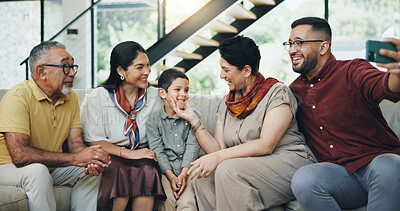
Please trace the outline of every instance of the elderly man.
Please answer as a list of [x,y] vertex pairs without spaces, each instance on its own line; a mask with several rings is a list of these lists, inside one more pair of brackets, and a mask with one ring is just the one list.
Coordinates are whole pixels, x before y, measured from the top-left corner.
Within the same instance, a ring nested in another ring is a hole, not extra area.
[[[299,107],[297,115],[299,126],[304,134],[312,150],[320,163],[313,164],[300,168],[292,178],[292,189],[296,197],[305,210],[309,211],[352,209],[366,205],[371,210],[400,211],[400,142],[385,120],[379,107],[379,103],[384,99],[396,102],[400,100],[400,74],[399,63],[379,64],[387,68],[387,72],[379,71],[367,62],[361,59],[342,61],[336,60],[331,51],[331,28],[326,20],[314,17],[306,17],[293,22],[289,41],[284,43],[288,48],[294,71],[302,74],[289,86],[299,102]],[[381,54],[400,61],[400,56],[398,52],[381,50]],[[400,51],[400,40],[389,39],[396,47]]]
[[[86,147],[83,142],[78,100],[77,94],[72,90],[73,81],[78,68],[70,54],[65,50],[65,46],[59,42],[44,42],[33,48],[30,54],[30,62],[31,78],[15,86],[8,91],[0,103],[0,185],[10,185],[24,188],[28,197],[29,210],[47,210],[52,211],[56,210],[56,204],[53,192],[53,185],[63,185],[72,186],[71,205],[72,210],[95,210],[99,179],[98,175],[108,166],[110,160],[109,155],[99,147]],[[62,152],[62,145],[66,139],[69,153]]]

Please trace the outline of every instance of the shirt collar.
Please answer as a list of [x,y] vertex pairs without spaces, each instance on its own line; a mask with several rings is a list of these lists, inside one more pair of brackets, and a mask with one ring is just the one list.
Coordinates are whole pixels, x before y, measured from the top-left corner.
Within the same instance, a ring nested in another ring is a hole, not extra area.
[[[32,92],[37,101],[47,100],[50,102],[52,102],[50,98],[48,98],[48,97],[43,91],[37,84],[33,79],[31,75],[28,81],[28,84],[29,86],[32,90]],[[70,100],[70,96],[68,95],[62,95],[57,101],[56,105],[65,103],[68,100]]]
[[303,82],[309,82],[316,83],[323,79],[333,68],[333,65],[330,64],[336,61],[336,58],[331,54],[327,61],[326,61],[324,65],[321,69],[314,77],[309,80],[308,79],[305,75],[301,75],[300,78]]
[[[166,114],[165,109],[165,108],[163,105],[160,110],[160,114],[161,118],[165,120],[166,119],[173,119],[178,120],[172,117],[168,116],[168,114]],[[177,118],[180,119],[180,118],[181,117]]]
[[160,110],[160,115],[162,119],[167,119],[169,117],[166,113],[165,111],[165,107],[163,105]]

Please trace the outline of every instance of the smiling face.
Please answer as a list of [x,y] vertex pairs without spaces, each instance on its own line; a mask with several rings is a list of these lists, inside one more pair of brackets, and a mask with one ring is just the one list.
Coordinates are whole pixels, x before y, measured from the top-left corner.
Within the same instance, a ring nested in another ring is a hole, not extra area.
[[177,102],[179,109],[184,109],[186,106],[187,102],[189,98],[189,82],[187,79],[183,78],[176,78],[171,84],[168,88],[168,91],[163,90],[165,89],[160,88],[159,91],[160,95],[163,99],[166,106],[170,106],[169,100],[174,99],[176,103]]
[[230,92],[231,91],[237,91],[242,90],[246,88],[246,83],[245,72],[244,70],[240,70],[235,66],[232,65],[228,63],[225,59],[221,58],[220,60],[220,64],[221,68],[220,78],[226,81],[229,87]]
[[146,53],[140,52],[139,52],[136,58],[133,60],[131,65],[127,67],[126,71],[119,67],[117,69],[119,75],[124,77],[125,78],[122,82],[122,83],[126,83],[130,85],[135,87],[145,89],[148,85],[148,77],[151,71],[150,64],[149,60]]
[[[72,92],[73,83],[75,75],[73,70],[70,71],[68,75],[65,75],[62,67],[47,66],[39,65],[44,70],[39,73],[40,78],[44,80],[46,84],[50,91],[56,96],[67,95]],[[48,52],[45,58],[42,62],[44,64],[52,64],[61,65],[65,64],[72,65],[74,64],[74,60],[70,54],[66,50],[62,48],[52,47]]]
[[[289,53],[292,63],[292,67],[294,71],[303,75],[308,75],[306,76],[314,75],[319,69],[316,68],[317,64],[318,64],[319,48],[320,45],[324,43],[321,42],[310,42],[302,44],[299,51],[296,46],[291,46]],[[317,34],[311,32],[312,26],[310,25],[299,25],[292,29],[289,41],[293,42],[297,40],[301,41],[302,40],[320,40],[321,38],[317,36]]]

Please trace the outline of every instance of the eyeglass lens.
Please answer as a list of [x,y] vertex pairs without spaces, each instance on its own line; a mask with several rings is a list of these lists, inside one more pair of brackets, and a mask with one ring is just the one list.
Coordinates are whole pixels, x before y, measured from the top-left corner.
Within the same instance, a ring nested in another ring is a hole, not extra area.
[[78,70],[78,66],[76,65],[71,65],[73,66],[69,65],[63,65],[63,70],[64,74],[68,75],[70,72],[72,68],[74,74],[76,74]]

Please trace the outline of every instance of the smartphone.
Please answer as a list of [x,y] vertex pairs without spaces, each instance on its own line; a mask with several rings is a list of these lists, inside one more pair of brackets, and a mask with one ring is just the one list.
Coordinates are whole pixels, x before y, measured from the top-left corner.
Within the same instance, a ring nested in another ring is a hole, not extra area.
[[368,62],[385,63],[390,63],[397,62],[397,61],[388,57],[380,55],[379,52],[380,49],[386,49],[390,50],[395,51],[397,52],[396,48],[392,43],[388,42],[379,41],[371,40],[367,40],[366,45],[366,59]]

